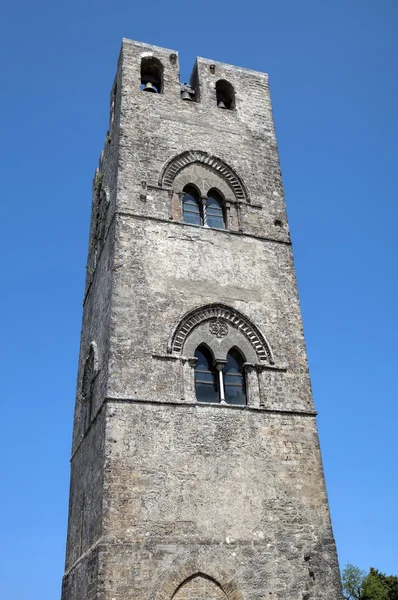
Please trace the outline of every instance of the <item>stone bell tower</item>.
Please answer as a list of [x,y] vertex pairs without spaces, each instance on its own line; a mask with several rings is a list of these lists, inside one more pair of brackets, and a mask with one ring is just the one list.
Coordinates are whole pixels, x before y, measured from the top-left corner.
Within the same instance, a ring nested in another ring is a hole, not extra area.
[[73,440],[67,552],[62,600],[338,600],[342,598],[335,544],[332,532],[319,445],[271,107],[267,75],[198,57],[189,84],[180,84],[177,52],[124,39],[111,98],[110,126],[93,185],[93,200]]

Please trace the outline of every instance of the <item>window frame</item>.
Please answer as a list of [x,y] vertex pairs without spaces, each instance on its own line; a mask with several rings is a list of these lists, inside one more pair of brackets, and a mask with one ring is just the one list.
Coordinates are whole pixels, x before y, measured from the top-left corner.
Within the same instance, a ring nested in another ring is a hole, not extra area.
[[[220,400],[219,378],[218,375],[217,370],[214,366],[214,360],[213,355],[210,349],[206,344],[202,343],[195,349],[195,357],[197,361],[195,365],[195,392],[197,401],[203,403],[219,404]],[[200,399],[198,392],[198,384],[202,386],[204,385],[213,387],[213,396],[218,399],[218,400]],[[198,369],[199,361],[198,353],[200,353],[206,361],[209,369]],[[206,381],[205,379],[199,380],[197,374],[210,375],[212,379]]]
[[[235,346],[228,351],[227,356],[227,362],[223,369],[224,390],[225,402],[231,405],[246,406],[247,404],[246,382],[244,370],[244,364],[245,360],[240,350]],[[231,387],[236,388],[241,388],[242,392],[242,397],[244,400],[244,402],[232,402],[227,399],[228,395],[227,388]],[[238,367],[238,373],[232,373],[227,371],[228,363],[228,358],[229,356],[237,363]],[[241,383],[227,383],[227,377],[241,378]],[[236,359],[234,355],[237,355],[237,359]]]
[[[197,352],[201,353],[207,361],[209,368],[208,370],[201,370],[197,368],[199,362],[196,362],[194,371],[195,373],[195,393],[196,401],[201,403],[218,404],[233,406],[247,406],[247,385],[244,367],[245,358],[240,349],[236,346],[231,347],[226,356],[226,360],[214,359],[211,349],[206,344],[202,342],[197,347],[195,351],[195,358],[199,359]],[[218,398],[218,402],[213,400],[201,399],[198,390],[198,384],[205,385],[213,385]],[[228,401],[227,387],[239,387],[242,391],[241,397],[243,398],[243,402],[238,402]],[[238,369],[238,373],[229,374],[226,370],[229,356],[239,364]],[[204,380],[202,381],[198,380],[197,373],[210,374],[214,377],[212,382]],[[242,379],[242,384],[228,384],[226,377],[238,377]],[[234,354],[239,356],[237,361],[234,356]]]
[[[200,195],[197,189],[194,185],[190,184],[185,186],[183,190],[182,203],[182,214],[183,222],[192,225],[203,226],[204,222],[203,207],[201,200]],[[199,222],[197,223],[191,222],[185,219],[185,214],[197,214],[199,218]],[[192,210],[186,210],[185,206],[193,206],[193,203],[189,203],[186,199],[188,195],[196,204],[198,208],[198,211]]]
[[[181,213],[182,215],[182,222],[186,224],[210,228],[211,229],[228,230],[226,203],[224,196],[218,189],[214,187],[209,190],[205,196],[201,196],[197,188],[194,184],[190,183],[185,185],[181,193],[182,201]],[[194,223],[186,220],[185,215],[188,214],[199,214],[192,210],[186,210],[185,206],[188,204],[186,200],[187,195],[191,196],[196,202],[199,208],[200,222]],[[222,226],[209,225],[209,218],[222,220]],[[218,207],[209,207],[207,203],[211,200],[218,204]],[[215,214],[218,210],[219,215]]]
[[[206,213],[206,222],[208,227],[214,229],[226,229],[226,222],[224,206],[225,206],[225,202],[222,196],[219,191],[215,188],[211,188],[208,193],[206,199],[205,207]],[[218,227],[213,225],[208,224],[210,211],[219,211],[221,216],[217,216],[211,213],[210,218],[218,219],[216,218],[222,219],[222,227]],[[218,204],[218,208],[208,206],[209,200],[213,200],[214,202]]]

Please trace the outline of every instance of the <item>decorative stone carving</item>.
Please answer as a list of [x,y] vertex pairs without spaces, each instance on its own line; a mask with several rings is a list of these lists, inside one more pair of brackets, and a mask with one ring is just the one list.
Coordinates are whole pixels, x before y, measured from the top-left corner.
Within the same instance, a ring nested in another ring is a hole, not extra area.
[[205,321],[209,321],[213,322],[221,319],[232,327],[237,328],[247,339],[255,350],[259,363],[265,363],[274,364],[274,361],[271,349],[265,337],[258,327],[253,324],[247,317],[235,309],[226,305],[218,303],[208,305],[196,308],[185,315],[181,320],[172,333],[168,345],[168,352],[171,353],[181,354],[183,350],[186,339],[193,329]]
[[228,328],[227,324],[219,320],[214,320],[216,321],[211,321],[209,324],[209,329],[210,333],[214,335],[218,338],[222,338],[226,336],[228,333]]
[[159,185],[167,187],[171,187],[175,178],[181,169],[192,163],[202,163],[207,165],[213,169],[226,180],[233,190],[236,199],[245,202],[250,202],[247,191],[241,179],[231,167],[222,160],[206,152],[200,151],[186,151],[179,155],[172,158],[165,166],[159,178]]

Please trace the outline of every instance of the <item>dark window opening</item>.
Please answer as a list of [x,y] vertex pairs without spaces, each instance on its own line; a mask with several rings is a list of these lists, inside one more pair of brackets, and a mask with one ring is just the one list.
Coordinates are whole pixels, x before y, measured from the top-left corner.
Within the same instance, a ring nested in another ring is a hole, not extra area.
[[240,353],[236,348],[232,348],[227,355],[227,363],[223,368],[224,384],[225,400],[228,404],[239,405],[246,405],[246,389],[243,368],[244,359]]
[[141,88],[143,91],[161,94],[163,93],[163,67],[159,60],[155,58],[151,57],[146,57],[142,59],[141,66]]
[[208,226],[214,228],[225,229],[225,224],[223,208],[223,202],[221,196],[214,190],[210,190],[206,203],[206,218]]
[[89,354],[85,362],[82,381],[81,395],[84,405],[84,429],[86,429],[91,422],[92,414],[93,392],[95,372],[95,356],[93,347],[90,346]]
[[213,359],[211,353],[206,346],[202,345],[197,348],[195,355],[197,361],[195,368],[195,381],[196,397],[199,402],[219,403],[218,373],[213,366]]
[[199,196],[195,188],[189,186],[184,189],[183,204],[183,218],[184,222],[197,225],[202,225],[203,223],[201,204]]
[[220,80],[216,82],[216,87],[217,107],[224,109],[233,110],[235,107],[235,94],[233,86],[225,80]]

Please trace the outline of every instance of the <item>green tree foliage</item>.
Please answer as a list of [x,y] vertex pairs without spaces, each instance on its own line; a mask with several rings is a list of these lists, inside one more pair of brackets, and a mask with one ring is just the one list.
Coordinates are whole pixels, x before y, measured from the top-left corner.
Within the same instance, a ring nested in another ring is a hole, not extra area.
[[[378,590],[385,590],[388,595],[379,597],[383,600],[385,596],[389,600],[398,600],[398,577],[393,575],[387,576],[372,567],[364,583],[364,588],[366,592],[369,596],[369,600],[373,600],[373,596],[369,595],[372,587],[376,590],[378,585]],[[369,586],[369,590],[365,589],[367,584]],[[381,591],[378,593],[386,593]],[[374,596],[376,600],[379,598]],[[364,600],[368,600],[366,596]]]
[[372,567],[367,574],[356,566],[348,563],[344,569],[342,575],[343,588],[346,600],[398,600],[398,577],[394,575],[387,576]]
[[366,576],[366,573],[355,566],[349,563],[345,567],[342,574],[342,582],[346,600],[363,600],[363,581]]
[[386,582],[381,579],[375,572],[369,572],[369,574],[364,578],[362,586],[363,586],[363,600],[389,600],[389,590]]

